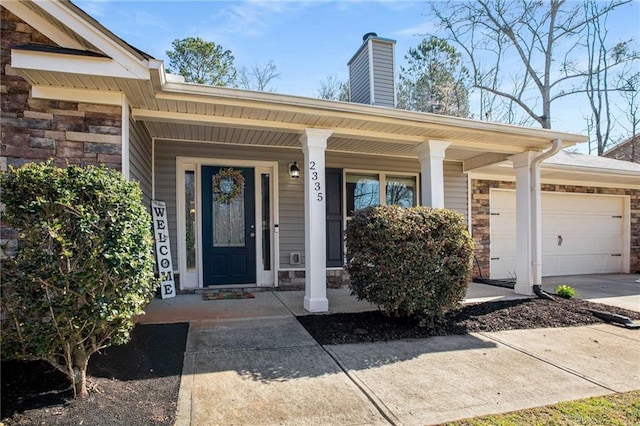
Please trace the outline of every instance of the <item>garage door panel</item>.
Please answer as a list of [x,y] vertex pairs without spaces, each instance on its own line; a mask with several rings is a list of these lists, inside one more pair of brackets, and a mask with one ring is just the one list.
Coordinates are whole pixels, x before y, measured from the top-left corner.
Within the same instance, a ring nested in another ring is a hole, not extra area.
[[561,246],[556,246],[558,254],[569,256],[588,256],[594,254],[605,254],[609,255],[619,253],[620,248],[619,246],[620,242],[618,238],[607,236],[595,239],[589,236],[570,236],[564,238]]
[[490,265],[491,271],[490,273],[492,278],[496,277],[500,279],[516,279],[516,260],[515,256],[508,256],[497,259],[492,259]]
[[505,237],[501,238],[497,237],[499,238],[495,238],[495,247],[494,245],[494,241],[491,242],[496,251],[500,253],[516,253],[516,243],[514,239],[509,237]]
[[[542,196],[542,232],[543,276],[577,274],[622,272],[623,221],[624,197],[583,194],[553,193],[545,192]],[[490,220],[491,234],[491,278],[513,278],[515,269],[516,238],[515,191],[491,191],[490,198],[492,215]]]
[[567,256],[559,257],[543,256],[543,276],[573,275],[597,273],[608,273],[612,271],[619,271],[621,267],[621,257],[616,257],[609,255],[582,255],[578,256]]

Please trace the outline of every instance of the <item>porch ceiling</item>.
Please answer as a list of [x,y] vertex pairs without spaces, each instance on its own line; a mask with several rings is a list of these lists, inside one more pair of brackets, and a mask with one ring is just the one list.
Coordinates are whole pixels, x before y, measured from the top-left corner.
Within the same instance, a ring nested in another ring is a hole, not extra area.
[[543,150],[549,148],[552,141],[560,137],[567,147],[584,141],[585,137],[578,135],[421,113],[364,105],[234,89],[155,81],[154,108],[141,107],[131,109],[133,118],[144,122],[153,137],[165,140],[209,142],[293,148],[300,149],[299,135],[307,128],[331,129],[333,133],[329,139],[327,149],[336,152],[361,153],[416,158],[414,148],[427,140],[443,140],[452,143],[446,153],[448,160],[464,161],[488,153],[513,154],[529,150]]

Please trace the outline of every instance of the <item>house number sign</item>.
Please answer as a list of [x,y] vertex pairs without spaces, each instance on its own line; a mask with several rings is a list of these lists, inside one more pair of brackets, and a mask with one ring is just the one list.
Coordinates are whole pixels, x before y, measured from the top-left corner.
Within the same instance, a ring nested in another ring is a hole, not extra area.
[[318,172],[316,168],[316,161],[309,161],[309,175],[312,182],[312,188],[315,193],[315,200],[318,202],[322,202],[324,198],[322,186],[319,177]]
[[172,298],[176,296],[170,245],[166,207],[165,202],[152,200],[152,215],[154,232],[155,246],[155,250],[158,272],[162,280],[160,284],[161,290],[161,299]]

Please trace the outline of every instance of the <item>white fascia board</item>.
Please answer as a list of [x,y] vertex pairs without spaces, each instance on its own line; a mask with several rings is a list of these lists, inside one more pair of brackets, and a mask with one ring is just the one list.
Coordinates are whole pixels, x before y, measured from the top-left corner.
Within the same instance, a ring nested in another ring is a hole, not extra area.
[[[598,180],[596,175],[587,176],[594,180],[587,180],[585,175],[579,175],[556,177],[545,177],[543,173],[540,182],[543,184],[568,185],[582,187],[615,188],[616,189],[640,189],[640,184],[629,181],[629,177],[621,181],[615,183]],[[473,180],[485,180],[494,181],[515,182],[515,175],[509,175],[493,173],[484,173],[472,172],[467,175]],[[542,172],[545,173],[543,168]]]
[[83,50],[86,48],[75,39],[62,31],[53,24],[53,23],[37,13],[19,1],[11,0],[7,1],[3,0],[0,4],[15,15],[19,17],[55,43],[60,46],[76,49]]
[[569,165],[555,164],[543,164],[541,170],[551,170],[571,172],[586,173],[590,173],[607,175],[624,176],[635,176],[640,180],[640,172],[638,171],[618,169],[603,168],[586,166]]
[[118,78],[137,79],[149,80],[147,72],[147,78],[141,78],[136,74],[132,73],[110,58],[83,56],[55,53],[21,50],[12,49],[12,68],[19,69],[57,72]]
[[142,79],[149,79],[149,72],[147,60],[141,60],[131,53],[105,33],[97,29],[89,22],[58,1],[40,1],[37,5],[76,33],[105,54],[110,57],[133,78]]
[[124,95],[120,92],[115,92],[81,89],[62,88],[49,86],[32,86],[32,97],[36,99],[47,99],[74,102],[91,103],[107,105],[122,106]]
[[413,122],[420,125],[427,124],[443,128],[455,128],[514,135],[550,142],[556,139],[562,139],[565,148],[586,141],[587,137],[583,135],[556,131],[548,129],[534,128],[442,115],[396,109],[385,107],[289,95],[265,92],[250,91],[242,89],[201,85],[190,83],[180,83],[168,82],[162,86],[162,92],[157,94],[157,99],[176,100],[193,100],[206,103],[242,106],[249,104],[258,108],[304,113],[309,113],[308,109],[313,109],[314,114],[335,116],[336,113],[347,118],[354,118],[383,123],[396,124],[406,124]]

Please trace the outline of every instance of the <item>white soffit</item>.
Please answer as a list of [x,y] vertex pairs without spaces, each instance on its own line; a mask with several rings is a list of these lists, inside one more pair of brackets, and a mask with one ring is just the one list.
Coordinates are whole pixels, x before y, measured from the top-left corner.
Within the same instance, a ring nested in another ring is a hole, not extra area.
[[72,69],[74,74],[119,78],[138,79],[140,76],[123,67],[111,58],[82,56],[59,53],[40,52],[36,51],[12,49],[12,68],[16,70],[35,70],[49,72],[54,72],[67,73]]

